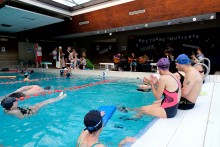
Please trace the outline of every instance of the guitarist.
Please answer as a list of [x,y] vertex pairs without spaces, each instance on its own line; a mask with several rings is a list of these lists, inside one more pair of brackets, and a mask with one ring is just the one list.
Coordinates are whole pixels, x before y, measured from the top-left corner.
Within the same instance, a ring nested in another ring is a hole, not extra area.
[[134,71],[136,71],[137,64],[137,60],[138,60],[133,52],[129,58],[128,56],[128,63],[130,63],[130,71],[132,71],[132,67],[134,66]]
[[119,53],[113,56],[113,61],[115,65],[115,70],[119,70],[119,65],[121,61],[121,54]]

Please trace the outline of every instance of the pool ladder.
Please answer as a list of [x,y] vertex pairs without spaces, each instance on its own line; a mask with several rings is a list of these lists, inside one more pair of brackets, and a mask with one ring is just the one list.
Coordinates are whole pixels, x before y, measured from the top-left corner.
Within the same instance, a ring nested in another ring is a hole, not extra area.
[[[199,60],[200,61],[193,66],[201,65],[206,68],[206,69],[207,73],[206,71],[204,78],[203,79],[204,81],[210,72],[211,64],[209,59],[207,58],[201,58],[203,59]],[[208,63],[208,67],[205,63],[204,65],[204,61],[205,59]]]

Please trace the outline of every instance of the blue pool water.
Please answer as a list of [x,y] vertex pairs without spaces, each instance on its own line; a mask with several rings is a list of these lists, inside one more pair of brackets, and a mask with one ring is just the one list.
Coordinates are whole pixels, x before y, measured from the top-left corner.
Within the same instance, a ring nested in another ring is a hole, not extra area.
[[[75,146],[77,138],[82,130],[84,129],[83,119],[85,114],[92,109],[96,109],[101,106],[106,105],[116,105],[134,108],[150,104],[152,103],[154,99],[151,92],[148,93],[136,91],[137,85],[141,83],[141,79],[118,79],[112,78],[109,80],[114,80],[113,82],[105,83],[74,90],[65,91],[67,97],[62,100],[43,107],[33,116],[21,119],[7,115],[1,110],[0,113],[1,120],[0,135],[0,145],[9,146],[25,146],[29,147],[36,146],[49,146],[53,147],[60,146]],[[100,137],[101,142],[108,146],[117,146],[118,142],[127,136],[136,136],[154,117],[146,116],[137,121],[124,119],[119,118],[130,118],[136,114],[133,112],[123,113],[117,110],[116,110],[112,117],[108,122],[108,123],[103,130]],[[42,86],[52,85],[54,89],[63,89],[75,86],[83,85],[100,81],[102,81],[101,77],[89,76],[76,76],[69,78],[57,78],[40,80],[35,82],[27,83],[5,84],[0,84],[0,90],[1,88],[0,97],[14,91],[22,86],[36,84]],[[27,107],[50,98],[56,97],[60,93],[53,93],[53,94],[35,97],[32,97],[23,101],[19,101],[19,106],[23,107]],[[36,78],[55,77],[58,75],[53,74],[39,73],[35,73],[30,77],[34,79]]]

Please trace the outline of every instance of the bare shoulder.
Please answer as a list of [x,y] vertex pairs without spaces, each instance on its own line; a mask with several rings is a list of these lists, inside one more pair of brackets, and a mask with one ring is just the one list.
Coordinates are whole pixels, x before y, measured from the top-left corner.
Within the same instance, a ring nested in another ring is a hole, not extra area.
[[96,147],[107,147],[103,144],[97,144]]

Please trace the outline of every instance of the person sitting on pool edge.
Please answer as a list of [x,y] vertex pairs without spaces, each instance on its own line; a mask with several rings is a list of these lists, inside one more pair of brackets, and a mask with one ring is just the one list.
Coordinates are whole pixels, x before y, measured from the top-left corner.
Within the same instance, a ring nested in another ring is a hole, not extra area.
[[[181,93],[181,86],[180,82],[176,76],[176,75],[171,73],[169,70],[170,63],[168,59],[166,58],[161,58],[157,63],[157,65],[160,76],[159,81],[156,76],[150,75],[150,76],[146,81],[146,82],[151,84],[151,88],[154,95],[156,99],[153,104],[146,106],[142,106],[141,108],[129,109],[138,111],[138,113],[136,117],[140,117],[144,114],[155,116],[161,118],[171,118],[176,116],[178,105],[180,99]],[[163,93],[164,97],[161,101],[162,96]]]
[[29,86],[24,86],[20,88],[7,96],[9,97],[13,97],[17,98],[24,97],[27,95],[30,95],[39,93],[44,92],[50,90],[51,90],[51,86],[47,86],[43,88],[37,85],[31,85]]
[[[105,147],[105,145],[100,142],[99,139],[100,134],[103,128],[103,124],[102,115],[103,117],[105,113],[102,110],[101,112],[97,110],[91,110],[85,115],[84,120],[84,124],[86,128],[84,129],[78,138],[77,141],[76,147],[88,147],[86,146],[93,147]],[[128,137],[126,138],[120,142],[118,146],[121,147],[122,147],[123,144],[130,142],[135,142],[136,139],[131,137]]]
[[4,109],[4,112],[7,114],[13,115],[20,118],[25,118],[23,117],[29,116],[37,112],[40,108],[44,106],[52,103],[62,99],[67,95],[62,93],[64,92],[61,92],[59,96],[55,98],[52,98],[36,104],[32,106],[31,106],[28,108],[24,108],[18,107],[18,100],[14,97],[6,97],[1,101],[1,105]]
[[202,86],[203,82],[202,77],[197,70],[190,65],[190,60],[187,55],[183,54],[180,54],[176,59],[176,67],[178,70],[179,71],[183,71],[185,74],[185,78],[184,78],[182,90],[180,102],[178,108],[179,109],[186,110],[194,108],[195,104],[196,101],[201,91]]

